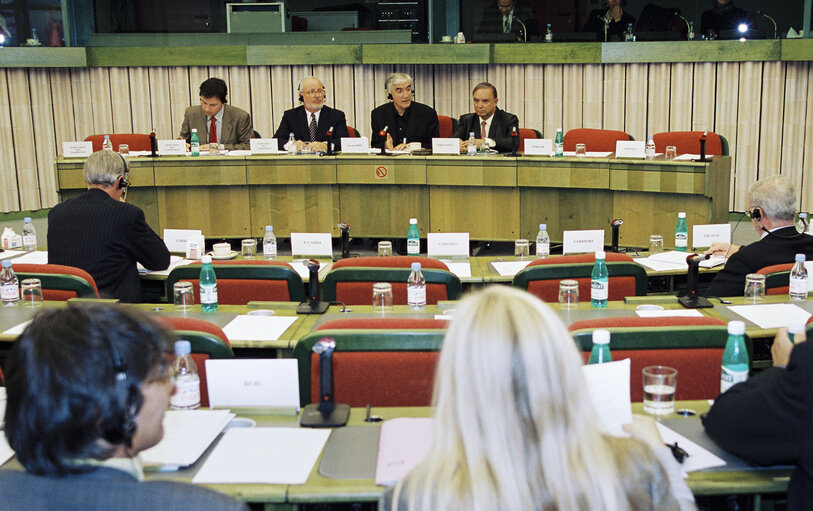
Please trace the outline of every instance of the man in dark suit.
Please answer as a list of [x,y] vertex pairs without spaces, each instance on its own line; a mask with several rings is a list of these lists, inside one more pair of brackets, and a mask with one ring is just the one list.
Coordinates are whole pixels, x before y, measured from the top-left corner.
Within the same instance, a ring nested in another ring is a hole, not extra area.
[[475,86],[472,94],[473,100],[474,113],[465,114],[460,117],[454,136],[461,139],[461,152],[466,152],[469,145],[469,135],[474,132],[476,148],[494,149],[499,152],[507,152],[513,150],[511,133],[514,128],[518,129],[519,122],[517,116],[499,109],[498,104],[497,90],[491,83],[483,82]]
[[[413,81],[410,75],[403,73],[392,73],[386,78],[385,85],[387,97],[390,101],[374,109],[371,113],[372,136],[370,142],[373,147],[380,147],[383,142],[386,148],[392,150],[407,150],[411,142],[419,142],[423,148],[432,148],[432,138],[439,137],[439,124],[436,111],[432,107],[413,101],[414,89]],[[386,127],[386,134],[381,136]]]
[[196,129],[199,137],[200,149],[204,151],[208,149],[208,144],[216,142],[229,150],[246,150],[250,148],[249,141],[253,134],[253,127],[250,115],[242,109],[227,105],[227,87],[224,80],[217,78],[209,78],[202,83],[199,90],[200,98],[200,106],[191,106],[185,110],[183,123],[179,137],[186,140],[189,144],[192,129]]
[[[537,21],[534,17],[532,8],[514,0],[498,0],[485,8],[475,36],[479,38],[487,34],[512,34],[512,39],[519,41],[527,40],[528,37],[538,35]],[[528,34],[523,34],[527,27]]]
[[341,138],[349,136],[344,112],[324,105],[326,94],[324,86],[318,78],[312,76],[302,79],[298,87],[299,101],[303,103],[301,106],[285,111],[279,126],[274,135],[278,140],[280,150],[286,149],[290,134],[294,135],[297,152],[305,150],[312,152],[325,152],[327,148],[327,131],[332,128],[331,139],[336,150],[340,150]]
[[794,224],[797,197],[793,184],[786,178],[778,175],[762,179],[752,185],[748,194],[748,213],[755,231],[762,236],[760,240],[744,247],[726,243],[714,243],[706,252],[707,254],[722,255],[728,257],[724,268],[718,272],[706,292],[706,296],[741,296],[744,291],[746,275],[768,266],[793,262],[796,253],[805,254],[807,260],[813,259],[813,236],[798,232]]
[[0,470],[0,509],[38,511],[57,509],[64,511],[140,510],[169,509],[181,511],[207,510],[248,511],[245,505],[206,488],[166,481],[142,482],[144,475],[138,453],[159,443],[164,434],[162,422],[175,388],[169,372],[170,335],[151,318],[134,310],[112,305],[74,306],[40,311],[12,346],[6,364],[7,402],[4,433],[25,471],[10,469]]
[[735,6],[733,0],[714,0],[714,7],[703,12],[701,18],[701,35],[709,35],[709,31],[715,37],[720,38],[721,34],[727,38],[738,38],[740,35],[736,30],[739,24],[743,23],[748,24],[750,20],[746,11]]
[[123,202],[123,197],[129,184],[127,167],[124,158],[116,152],[103,150],[92,154],[85,163],[83,173],[88,189],[83,194],[55,206],[48,215],[48,263],[67,265],[84,269],[94,278],[100,293],[105,297],[117,298],[124,302],[139,302],[141,298],[139,278],[136,263],[140,263],[146,268],[152,270],[162,270],[168,267],[170,260],[169,251],[159,236],[147,225],[143,211],[137,207]]

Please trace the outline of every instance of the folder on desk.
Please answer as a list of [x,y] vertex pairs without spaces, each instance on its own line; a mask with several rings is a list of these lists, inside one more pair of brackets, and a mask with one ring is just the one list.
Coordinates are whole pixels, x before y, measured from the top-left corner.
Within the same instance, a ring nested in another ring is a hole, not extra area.
[[228,410],[171,410],[166,413],[163,421],[164,435],[161,441],[156,445],[149,449],[142,451],[140,455],[145,466],[164,467],[185,467],[195,463],[222,431],[235,415]]

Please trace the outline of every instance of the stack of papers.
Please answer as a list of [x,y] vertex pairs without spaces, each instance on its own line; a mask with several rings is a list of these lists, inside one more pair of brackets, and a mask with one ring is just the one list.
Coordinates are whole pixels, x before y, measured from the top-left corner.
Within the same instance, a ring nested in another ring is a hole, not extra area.
[[[635,262],[655,271],[676,271],[689,269],[685,259],[692,253],[676,251],[667,251],[644,258],[634,258]],[[711,268],[725,263],[725,258],[721,256],[712,256],[712,257],[699,263],[699,267],[706,268]]]
[[764,329],[771,329],[775,328],[786,327],[792,324],[806,323],[812,314],[794,304],[759,304],[757,305],[746,305],[728,306],[728,309],[745,319],[755,324]]
[[22,250],[7,249],[0,253],[0,260],[19,255],[24,253],[24,251]]
[[176,267],[190,264],[194,262],[193,260],[183,258],[179,256],[171,256],[170,261],[169,267],[165,270],[148,270],[139,263],[137,265],[138,272],[143,274],[160,275],[168,276],[171,271]]
[[165,468],[177,468],[189,466],[196,462],[209,446],[213,442],[235,415],[228,410],[171,410],[166,413],[163,421],[164,435],[161,441],[151,448],[143,451],[140,455],[145,465]]
[[222,328],[230,340],[251,341],[277,341],[283,334],[298,318],[295,316],[267,316],[239,315]]
[[21,264],[48,264],[48,251],[32,251],[25,254],[12,260],[14,264],[20,263]]

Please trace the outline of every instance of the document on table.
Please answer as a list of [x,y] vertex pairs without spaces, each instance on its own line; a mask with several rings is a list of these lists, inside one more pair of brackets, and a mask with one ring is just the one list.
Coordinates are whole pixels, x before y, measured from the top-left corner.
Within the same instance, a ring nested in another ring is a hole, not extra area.
[[489,263],[500,276],[513,276],[526,267],[532,261],[528,260],[529,261],[497,261]]
[[649,318],[672,317],[704,317],[697,309],[680,309],[670,310],[666,310],[636,310],[636,314],[640,317]]
[[254,341],[277,341],[289,327],[297,320],[297,316],[261,316],[239,315],[222,328],[224,332],[231,340]]
[[140,273],[144,274],[157,275],[161,275],[168,276],[171,271],[175,268],[179,266],[187,265],[193,263],[194,261],[190,259],[186,259],[179,256],[170,256],[170,263],[169,267],[165,270],[148,270],[139,263],[137,263],[137,268]]
[[598,364],[585,365],[582,367],[589,395],[594,407],[601,431],[612,436],[623,437],[629,436],[620,426],[632,422],[632,415],[630,391],[630,359]]
[[[691,161],[700,159],[700,154],[695,154],[685,153],[677,156],[672,160],[677,161]],[[708,154],[707,157],[709,156]]]
[[749,321],[757,325],[761,328],[766,329],[785,327],[795,323],[804,323],[810,318],[811,314],[803,309],[793,304],[758,304],[756,305],[744,305],[728,306],[728,309]]
[[448,267],[450,272],[454,274],[459,278],[471,278],[471,267],[469,262],[455,262],[448,260],[440,260]]
[[377,485],[392,486],[423,460],[430,450],[433,436],[434,418],[397,418],[385,421],[381,428],[376,469],[375,481]]
[[24,253],[26,251],[20,250],[7,249],[2,252],[0,252],[0,260],[19,255]]
[[[597,158],[606,158],[610,156],[613,152],[586,151],[586,157]],[[562,156],[573,157],[577,156],[575,151],[564,151]]]
[[[669,251],[649,256],[645,258],[634,258],[635,262],[655,271],[675,271],[689,268],[686,259],[692,253],[676,251]],[[725,258],[722,256],[714,256],[699,263],[699,267],[711,268],[725,263]]]
[[198,484],[305,484],[330,434],[330,429],[292,428],[272,428],[237,428],[228,430],[224,435],[191,482]]
[[3,332],[4,334],[15,335],[20,335],[23,331],[31,322],[31,320],[29,320],[14,326],[8,329]]
[[16,263],[25,264],[48,264],[48,251],[32,251],[14,259],[12,262],[16,264]]
[[[308,259],[297,259],[289,263],[297,273],[304,280],[309,278],[309,270],[307,265]],[[320,262],[320,267],[318,271],[320,275],[329,270],[330,266],[332,266],[332,263],[328,263]]]
[[679,434],[661,423],[659,421],[656,425],[664,443],[671,444],[677,442],[680,447],[686,451],[689,455],[680,466],[684,472],[689,472],[727,465],[725,461],[684,436]]
[[144,451],[140,455],[146,466],[166,467],[185,467],[195,463],[222,431],[235,415],[228,410],[171,410],[166,412],[163,422],[164,436],[158,444]]

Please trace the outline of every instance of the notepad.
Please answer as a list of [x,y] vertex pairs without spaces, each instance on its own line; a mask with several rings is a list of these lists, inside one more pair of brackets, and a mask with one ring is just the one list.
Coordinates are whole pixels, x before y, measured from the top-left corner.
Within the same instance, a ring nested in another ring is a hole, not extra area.
[[649,318],[670,317],[703,317],[702,313],[695,309],[677,309],[675,310],[637,310],[636,313],[639,317]]
[[15,264],[19,263],[22,264],[48,264],[48,251],[32,251],[14,259],[12,262]]
[[0,252],[0,260],[19,255],[24,253],[25,252],[21,250],[17,250],[7,249],[2,252]]
[[756,305],[746,305],[728,306],[728,309],[749,321],[757,325],[761,328],[766,329],[785,327],[792,324],[805,323],[810,318],[811,314],[803,309],[793,304],[758,304]]
[[172,410],[166,412],[163,422],[164,436],[158,444],[144,451],[140,455],[145,465],[159,467],[185,467],[195,463],[235,415],[228,410]]
[[222,328],[229,339],[245,341],[273,341],[278,340],[289,327],[297,320],[297,316],[261,316],[239,315]]
[[377,485],[392,486],[423,460],[431,449],[433,434],[434,418],[397,418],[385,421],[381,427],[376,468],[375,481]]

